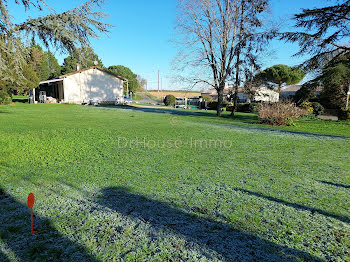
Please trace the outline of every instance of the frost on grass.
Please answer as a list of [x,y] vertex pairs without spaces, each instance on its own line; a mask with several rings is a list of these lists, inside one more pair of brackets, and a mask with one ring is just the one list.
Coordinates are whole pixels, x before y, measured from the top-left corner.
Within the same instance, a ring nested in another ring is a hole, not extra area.
[[[11,248],[21,257],[36,257],[60,259],[64,258],[75,259],[86,256],[91,260],[115,260],[162,261],[167,260],[182,261],[294,261],[298,258],[317,261],[318,259],[303,252],[270,242],[254,234],[246,233],[227,224],[199,214],[207,211],[195,207],[180,209],[159,200],[154,200],[131,192],[124,188],[107,188],[97,191],[86,188],[85,193],[70,190],[69,187],[55,185],[48,191],[46,200],[37,206],[38,214],[35,219],[39,234],[34,237],[34,243],[27,247],[29,235],[22,234],[28,226],[28,221],[13,234],[5,235],[5,241],[16,239],[16,244],[12,244]],[[18,204],[17,208],[13,210],[12,214],[23,212],[20,216],[22,221],[29,213],[23,205]],[[10,232],[9,227],[15,222],[14,218],[5,225],[1,225],[2,232]]]

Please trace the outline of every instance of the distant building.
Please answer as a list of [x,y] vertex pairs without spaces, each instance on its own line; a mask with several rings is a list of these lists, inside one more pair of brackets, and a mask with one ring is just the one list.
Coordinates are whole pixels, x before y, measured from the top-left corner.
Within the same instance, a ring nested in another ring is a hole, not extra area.
[[[302,86],[303,85],[290,85],[292,86],[287,86],[287,87],[281,90],[280,97],[282,99],[293,99],[295,97],[296,93]],[[316,91],[316,96],[318,96],[323,89],[323,87],[321,86],[319,86]]]
[[[262,86],[261,87],[255,88],[252,90],[251,94],[248,94],[241,88],[238,89],[238,102],[242,103],[249,102],[278,102],[279,100],[279,96],[277,92],[266,87]],[[205,97],[209,97],[209,100],[217,100],[218,96],[216,89],[208,89],[210,90],[202,91],[200,96]],[[223,93],[225,101],[229,101],[230,96],[234,93],[234,88],[228,84],[226,88],[225,88]]]

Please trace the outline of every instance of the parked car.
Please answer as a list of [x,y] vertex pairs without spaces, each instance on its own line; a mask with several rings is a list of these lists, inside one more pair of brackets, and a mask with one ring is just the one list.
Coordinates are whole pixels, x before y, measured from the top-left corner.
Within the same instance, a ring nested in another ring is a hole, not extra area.
[[99,106],[99,101],[97,100],[93,100],[89,99],[91,100],[83,100],[82,106],[83,105],[89,106],[87,105]]
[[132,104],[133,101],[132,100],[130,97],[124,96],[123,101],[124,99],[124,104],[127,105]]

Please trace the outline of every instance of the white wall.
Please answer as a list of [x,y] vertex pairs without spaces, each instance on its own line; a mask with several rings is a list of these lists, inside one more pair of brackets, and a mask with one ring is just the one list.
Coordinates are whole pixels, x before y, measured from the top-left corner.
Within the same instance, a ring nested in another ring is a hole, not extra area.
[[272,102],[278,102],[279,100],[279,94],[273,90],[269,89],[265,87],[260,87],[255,93],[254,99],[255,101]]
[[114,102],[117,97],[123,98],[123,81],[120,79],[112,75],[102,71],[98,69],[91,69],[65,77],[63,82],[64,88],[64,101],[67,103],[81,103],[84,101],[92,100],[96,100],[100,102]]

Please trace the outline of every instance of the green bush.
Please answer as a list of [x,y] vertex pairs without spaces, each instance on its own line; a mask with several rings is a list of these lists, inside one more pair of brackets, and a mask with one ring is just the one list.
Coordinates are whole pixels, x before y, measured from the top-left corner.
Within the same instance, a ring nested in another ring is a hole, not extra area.
[[4,90],[0,90],[0,105],[5,105],[10,103],[11,102],[11,98],[9,94],[5,91]]
[[301,103],[299,107],[307,111],[308,114],[313,114],[314,112],[313,106],[311,102],[307,101],[303,102],[302,105]]
[[[209,101],[207,105],[209,110],[217,110],[217,108],[218,102],[216,101]],[[224,102],[223,101],[222,108],[224,108],[228,105]]]
[[320,103],[316,102],[312,102],[312,104],[313,112],[316,116],[321,115],[324,113],[324,108]]
[[303,119],[308,120],[319,120],[319,118],[318,118],[313,114],[306,114],[302,116]]
[[176,100],[175,96],[171,95],[167,95],[164,99],[164,101],[163,101],[166,106],[175,106]]
[[350,108],[344,109],[346,108],[342,108],[338,110],[338,116],[339,120],[341,120],[350,121]]
[[258,113],[259,107],[259,103],[250,103],[249,106],[249,112],[252,113]]
[[[237,112],[252,113],[257,113],[258,111],[258,103],[238,103],[237,106]],[[226,107],[226,111],[230,111],[231,112],[233,108],[233,103],[229,103]]]
[[249,104],[247,103],[238,103],[237,106],[237,112],[249,112]]
[[227,103],[226,107],[226,111],[228,112],[232,112],[234,103],[230,102],[231,103]]

